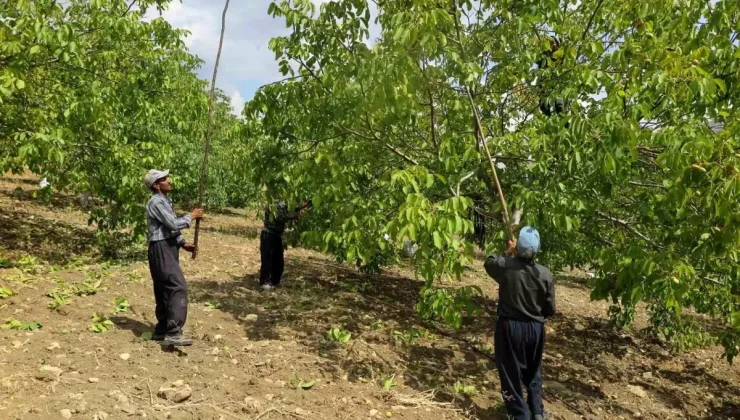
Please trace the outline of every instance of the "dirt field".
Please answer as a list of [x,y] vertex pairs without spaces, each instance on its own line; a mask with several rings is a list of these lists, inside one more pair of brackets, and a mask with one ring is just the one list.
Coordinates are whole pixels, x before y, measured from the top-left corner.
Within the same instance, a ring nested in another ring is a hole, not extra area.
[[[268,293],[258,291],[256,277],[259,268],[258,235],[260,227],[253,214],[235,211],[209,216],[204,222],[200,257],[193,261],[183,253],[181,262],[191,291],[187,332],[198,340],[193,347],[171,352],[144,338],[154,323],[152,286],[142,247],[129,261],[101,262],[85,217],[71,197],[58,196],[46,204],[32,196],[37,180],[8,176],[0,180],[0,258],[12,261],[16,267],[0,269],[0,284],[15,293],[0,300],[0,323],[16,319],[22,328],[42,327],[36,330],[0,329],[0,419],[291,419],[505,419],[491,350],[497,289],[478,265],[468,272],[463,283],[479,285],[485,291],[484,314],[458,332],[419,323],[413,309],[420,285],[408,270],[392,269],[379,276],[365,276],[318,253],[301,249],[288,249],[283,288]],[[560,276],[557,285],[558,316],[548,323],[544,373],[546,409],[555,419],[699,419],[740,419],[740,368],[723,362],[718,347],[674,355],[639,331],[618,331],[606,326],[606,303],[591,303],[583,278]],[[96,311],[112,320],[109,330],[98,334],[90,330]],[[327,339],[327,331],[337,326],[352,333],[349,342],[339,343]],[[57,299],[57,308],[49,309],[51,291],[69,295]],[[639,313],[636,328],[644,327],[647,314]]]

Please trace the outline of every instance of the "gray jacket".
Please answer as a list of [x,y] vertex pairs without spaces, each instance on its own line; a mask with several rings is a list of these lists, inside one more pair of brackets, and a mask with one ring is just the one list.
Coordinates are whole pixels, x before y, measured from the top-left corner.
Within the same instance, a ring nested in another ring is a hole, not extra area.
[[181,235],[180,230],[189,228],[191,224],[191,219],[190,215],[177,218],[173,209],[171,200],[167,197],[161,194],[153,194],[146,206],[147,221],[148,229],[148,242],[154,242],[173,238],[177,238],[178,245],[181,246],[185,244],[185,238]]
[[509,319],[521,321],[535,321],[542,322],[555,313],[555,293],[552,275],[546,267],[518,257],[508,257],[501,255],[490,255],[485,263],[486,272],[499,284],[499,293],[498,314],[499,318]]

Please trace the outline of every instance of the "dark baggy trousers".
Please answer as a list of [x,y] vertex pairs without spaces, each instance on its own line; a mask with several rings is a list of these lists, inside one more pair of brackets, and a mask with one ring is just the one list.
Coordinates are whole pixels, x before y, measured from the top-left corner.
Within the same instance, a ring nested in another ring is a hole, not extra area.
[[179,264],[179,249],[176,238],[149,243],[148,256],[150,271],[152,277],[156,307],[155,312],[158,323],[155,328],[154,334],[161,335],[173,335],[180,334],[187,318],[188,299],[187,294],[187,285]]
[[[495,357],[501,383],[502,396],[509,417],[518,420],[531,420],[535,414],[543,414],[541,364],[545,340],[544,324],[536,321],[520,321],[498,318],[495,334]],[[527,389],[528,397],[526,403],[523,396],[522,384]]]
[[284,255],[282,239],[282,235],[263,230],[261,234],[260,241],[261,266],[260,273],[260,285],[269,284],[275,286],[279,285],[284,268]]

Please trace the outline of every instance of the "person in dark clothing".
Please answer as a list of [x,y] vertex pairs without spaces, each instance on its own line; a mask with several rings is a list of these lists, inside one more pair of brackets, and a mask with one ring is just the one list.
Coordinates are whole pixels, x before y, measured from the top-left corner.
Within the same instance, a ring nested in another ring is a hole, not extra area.
[[184,217],[176,217],[171,201],[166,195],[171,189],[168,170],[162,171],[154,169],[149,171],[145,177],[145,185],[153,193],[146,206],[148,233],[148,257],[150,272],[152,277],[156,306],[155,311],[157,322],[151,339],[169,346],[192,346],[192,340],[181,333],[187,318],[187,285],[179,264],[179,248],[192,253],[196,245],[187,243],[180,233],[181,229],[189,228],[192,221],[203,217],[203,209],[197,208]]
[[310,207],[312,202],[306,201],[296,208],[294,212],[289,212],[286,204],[283,200],[276,202],[276,213],[278,214],[273,215],[269,207],[265,207],[264,220],[264,227],[261,233],[260,240],[261,267],[260,270],[260,285],[263,290],[269,290],[280,285],[282,275],[284,267],[284,254],[282,238],[287,222],[291,220],[296,220],[300,217],[301,211]]
[[[502,395],[509,417],[518,420],[545,420],[545,415],[542,400],[542,380],[540,371],[545,341],[544,321],[555,313],[555,295],[552,275],[547,268],[533,261],[540,249],[540,237],[536,229],[528,226],[520,230],[519,239],[510,240],[505,255],[490,255],[485,263],[486,272],[499,284],[498,316],[494,339],[495,359],[501,382]],[[522,389],[522,383],[527,389],[528,398],[525,404]]]

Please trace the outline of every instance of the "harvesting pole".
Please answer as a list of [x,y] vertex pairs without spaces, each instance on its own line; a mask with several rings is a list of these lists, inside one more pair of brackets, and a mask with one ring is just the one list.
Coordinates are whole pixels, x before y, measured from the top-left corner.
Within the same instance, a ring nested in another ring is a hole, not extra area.
[[[476,125],[476,140],[482,144],[487,156],[493,176],[499,199],[502,205],[504,220],[509,235],[511,239],[515,238],[508,210],[508,206],[501,186],[493,158],[488,147],[478,111],[472,94],[469,87],[465,83],[461,81],[461,85],[464,86],[467,95],[472,109]],[[466,53],[462,37],[459,18],[457,14],[458,4],[458,0],[453,1],[454,8],[450,12],[454,20],[456,29],[457,39],[461,52],[461,58],[466,59]]]
[[513,229],[508,210],[508,206],[500,183],[495,164],[487,144],[477,108],[469,88],[466,87],[466,91],[473,111],[474,117],[477,127],[477,131],[480,137],[479,140],[483,145],[485,151],[490,165],[500,202],[501,202],[503,210],[504,221],[506,225],[508,233],[511,239],[514,239]]
[[[207,165],[209,156],[213,129],[213,119],[215,92],[215,87],[225,31],[227,10],[229,6],[230,0],[226,0],[222,16],[222,20],[221,31],[217,55],[214,67],[213,75],[210,92],[209,101],[208,119],[207,123],[203,158],[200,175],[198,207],[202,207],[203,205],[206,182]],[[192,259],[195,259],[198,253],[198,242],[199,238],[200,218],[196,223],[194,238],[195,249],[192,253]]]

